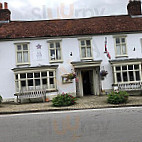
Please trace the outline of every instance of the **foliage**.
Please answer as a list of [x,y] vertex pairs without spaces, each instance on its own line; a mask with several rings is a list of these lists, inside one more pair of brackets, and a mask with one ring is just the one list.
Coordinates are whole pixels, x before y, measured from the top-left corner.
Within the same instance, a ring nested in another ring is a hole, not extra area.
[[72,73],[68,74],[67,78],[69,79],[73,79],[76,78],[76,74],[75,73]]
[[76,102],[76,98],[70,95],[69,96],[66,92],[65,94],[63,93],[64,94],[59,94],[57,97],[53,98],[52,102],[53,104],[53,106],[59,107],[63,106],[67,106],[74,105]]
[[0,105],[2,102],[2,97],[0,95]]
[[103,69],[100,73],[101,76],[103,77],[107,76],[108,72],[104,70]]
[[118,92],[113,92],[108,95],[108,97],[107,102],[111,104],[117,104],[126,103],[128,101],[128,97],[129,97],[128,93],[124,91],[120,91]]

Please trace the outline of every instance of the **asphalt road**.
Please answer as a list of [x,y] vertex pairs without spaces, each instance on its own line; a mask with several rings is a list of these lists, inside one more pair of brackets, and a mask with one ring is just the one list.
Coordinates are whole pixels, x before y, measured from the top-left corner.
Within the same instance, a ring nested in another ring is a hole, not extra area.
[[142,142],[142,107],[139,108],[132,108],[110,109],[89,110],[85,111],[65,112],[57,112],[53,113],[49,112],[45,113],[30,114],[10,115],[0,115],[0,142]]

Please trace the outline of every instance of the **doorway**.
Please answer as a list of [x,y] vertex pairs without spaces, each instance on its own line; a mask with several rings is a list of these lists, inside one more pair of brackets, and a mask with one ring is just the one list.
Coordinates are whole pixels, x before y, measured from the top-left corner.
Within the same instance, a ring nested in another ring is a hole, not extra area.
[[85,71],[81,71],[82,77],[83,92],[84,97],[85,96],[94,95],[94,90],[93,85],[94,87],[93,80],[93,70],[83,70]]

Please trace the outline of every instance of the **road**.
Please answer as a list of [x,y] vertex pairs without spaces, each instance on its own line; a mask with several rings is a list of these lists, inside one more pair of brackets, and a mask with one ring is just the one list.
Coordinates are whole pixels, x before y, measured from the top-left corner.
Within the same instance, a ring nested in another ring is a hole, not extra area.
[[131,108],[109,109],[88,110],[82,111],[58,112],[50,112],[30,114],[5,115],[0,115],[0,142],[142,142],[142,107],[137,108]]

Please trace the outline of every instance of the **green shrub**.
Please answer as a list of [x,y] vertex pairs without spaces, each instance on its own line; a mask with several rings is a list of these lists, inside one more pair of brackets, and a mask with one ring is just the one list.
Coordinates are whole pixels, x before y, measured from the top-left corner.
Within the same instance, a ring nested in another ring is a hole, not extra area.
[[2,97],[0,95],[0,105],[2,102]]
[[123,91],[119,91],[121,92],[113,92],[108,95],[108,97],[107,102],[111,104],[117,104],[126,103],[128,101],[128,97],[129,97],[128,93]]
[[53,98],[52,102],[53,104],[53,106],[59,107],[64,106],[68,106],[72,105],[76,103],[76,98],[72,96],[67,94],[66,92],[66,94],[62,93],[64,94],[59,94],[57,97]]

